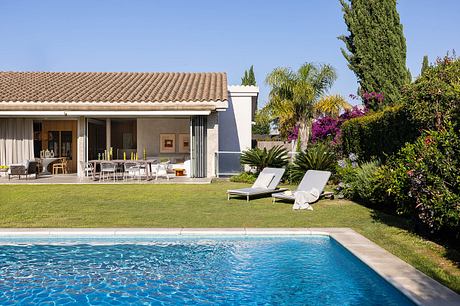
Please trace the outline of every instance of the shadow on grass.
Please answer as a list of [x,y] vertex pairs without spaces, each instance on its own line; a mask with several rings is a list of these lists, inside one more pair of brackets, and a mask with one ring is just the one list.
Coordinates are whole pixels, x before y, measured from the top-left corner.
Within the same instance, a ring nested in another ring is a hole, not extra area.
[[376,221],[394,227],[405,230],[426,240],[434,242],[444,247],[446,251],[442,256],[449,260],[458,268],[460,268],[460,247],[456,241],[448,240],[444,238],[447,237],[441,234],[435,235],[424,232],[417,231],[416,225],[412,222],[404,217],[392,215],[382,211],[376,209],[372,209],[371,217]]

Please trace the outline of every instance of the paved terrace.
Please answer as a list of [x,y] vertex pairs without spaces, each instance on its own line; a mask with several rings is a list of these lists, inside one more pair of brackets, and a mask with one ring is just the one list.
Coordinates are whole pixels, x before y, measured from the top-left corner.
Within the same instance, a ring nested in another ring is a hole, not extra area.
[[122,180],[121,177],[115,181],[112,179],[108,179],[104,181],[94,180],[90,177],[79,177],[75,174],[60,174],[56,175],[42,175],[35,179],[35,176],[29,176],[28,180],[25,177],[17,178],[17,176],[11,178],[10,180],[5,176],[0,177],[0,185],[11,184],[207,184],[211,183],[211,178],[192,178],[171,176],[169,180],[165,178],[158,178],[158,180],[153,179],[149,180],[141,179],[143,180],[133,179]]

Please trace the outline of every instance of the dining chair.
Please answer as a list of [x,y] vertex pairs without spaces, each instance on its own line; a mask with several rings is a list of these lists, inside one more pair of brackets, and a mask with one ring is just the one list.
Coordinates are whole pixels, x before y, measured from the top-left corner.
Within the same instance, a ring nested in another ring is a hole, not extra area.
[[101,165],[101,179],[103,182],[106,178],[110,178],[110,175],[112,175],[114,182],[116,179],[116,172],[117,166],[115,163],[109,162],[103,162],[99,165]]
[[67,165],[67,160],[65,157],[60,159],[57,162],[53,163],[52,167],[52,171],[53,175],[55,174],[59,174],[59,172],[60,170],[62,174],[66,174],[68,172]]
[[137,175],[139,174],[139,170],[140,170],[136,162],[125,162],[123,165],[123,180],[127,180],[129,177],[133,178]]
[[94,167],[93,163],[89,162],[80,161],[81,169],[83,169],[85,176],[87,177],[91,175],[93,175]]

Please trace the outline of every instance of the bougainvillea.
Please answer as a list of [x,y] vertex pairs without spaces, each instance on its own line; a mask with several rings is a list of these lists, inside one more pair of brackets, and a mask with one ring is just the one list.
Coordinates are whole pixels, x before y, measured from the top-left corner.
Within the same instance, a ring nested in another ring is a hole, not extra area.
[[350,110],[346,111],[337,118],[327,116],[319,118],[314,121],[312,125],[312,135],[311,139],[313,143],[319,140],[324,140],[329,139],[334,142],[338,142],[340,138],[340,125],[347,120],[354,118],[363,116],[366,112],[366,111],[355,106]]
[[299,127],[297,124],[290,132],[289,130],[288,136],[288,140],[289,142],[297,140],[298,137]]

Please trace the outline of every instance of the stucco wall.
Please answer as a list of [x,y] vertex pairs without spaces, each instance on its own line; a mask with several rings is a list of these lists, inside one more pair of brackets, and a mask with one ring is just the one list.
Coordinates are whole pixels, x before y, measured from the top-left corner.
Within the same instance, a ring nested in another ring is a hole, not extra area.
[[[139,154],[143,154],[143,150],[145,147],[148,157],[169,156],[181,159],[185,157],[189,160],[189,155],[186,153],[177,153],[179,149],[177,134],[184,133],[190,134],[190,118],[139,118],[137,121],[137,146]],[[176,134],[176,153],[160,153],[160,134],[167,133]]]
[[207,154],[207,177],[215,177],[215,154],[218,150],[219,146],[219,121],[218,123],[219,118],[217,112],[212,112],[207,118],[207,146],[206,150]]
[[222,140],[219,145],[219,151],[233,151],[238,152],[249,149],[251,148],[252,136],[252,120],[254,107],[256,106],[258,93],[258,87],[254,86],[229,86],[228,105],[228,110],[219,113],[219,123],[220,127],[219,132],[219,138]]

